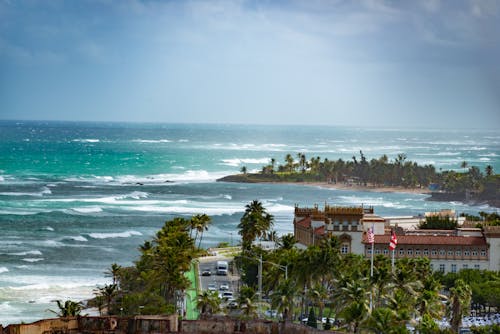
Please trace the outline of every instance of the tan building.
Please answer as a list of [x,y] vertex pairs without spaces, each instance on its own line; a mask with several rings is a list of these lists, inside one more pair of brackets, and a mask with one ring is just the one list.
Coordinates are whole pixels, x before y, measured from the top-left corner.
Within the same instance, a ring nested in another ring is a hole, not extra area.
[[462,269],[500,270],[500,227],[487,227],[483,230],[476,228],[458,228],[454,230],[422,230],[413,228],[405,229],[397,225],[391,225],[391,220],[375,215],[372,208],[358,207],[334,207],[325,205],[325,210],[320,210],[316,205],[313,209],[295,207],[294,230],[295,237],[302,247],[319,243],[322,239],[332,236],[337,236],[341,242],[341,254],[349,253],[362,254],[367,257],[371,256],[372,245],[367,240],[367,230],[373,227],[374,233],[374,255],[382,254],[388,256],[392,255],[389,249],[390,234],[391,228],[395,229],[398,241],[394,254],[394,258],[413,257],[426,257],[430,259],[432,269],[444,272],[456,272]]

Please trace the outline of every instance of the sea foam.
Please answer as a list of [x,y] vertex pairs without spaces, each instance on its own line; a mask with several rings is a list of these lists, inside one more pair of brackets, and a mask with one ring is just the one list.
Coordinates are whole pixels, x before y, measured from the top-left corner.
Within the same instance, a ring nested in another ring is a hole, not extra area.
[[90,238],[97,239],[118,238],[127,238],[133,236],[138,236],[142,235],[142,233],[137,231],[131,230],[127,231],[114,233],[90,233],[88,234]]

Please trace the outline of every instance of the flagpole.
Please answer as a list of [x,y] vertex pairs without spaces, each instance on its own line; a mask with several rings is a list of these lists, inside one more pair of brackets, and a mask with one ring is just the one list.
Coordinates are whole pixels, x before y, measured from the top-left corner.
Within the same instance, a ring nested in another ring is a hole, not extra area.
[[392,266],[392,272],[394,273],[395,257],[395,250],[392,250],[392,258],[391,262]]
[[[374,239],[370,241],[372,241],[371,244],[371,259],[370,274],[370,278],[374,277],[373,276],[373,272],[374,256]],[[371,314],[373,303],[373,286],[370,292],[370,304],[369,306],[370,312]],[[374,238],[374,224],[372,224],[371,231],[372,235],[373,233],[373,238]]]

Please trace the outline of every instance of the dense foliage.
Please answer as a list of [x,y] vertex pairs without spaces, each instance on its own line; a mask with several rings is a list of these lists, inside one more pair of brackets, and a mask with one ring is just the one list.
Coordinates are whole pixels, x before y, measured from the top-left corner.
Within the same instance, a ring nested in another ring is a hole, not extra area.
[[242,174],[223,178],[228,181],[253,182],[262,182],[266,181],[279,182],[312,182],[347,183],[360,185],[387,186],[393,186],[409,188],[425,188],[429,187],[433,190],[440,190],[444,193],[435,194],[436,199],[486,201],[496,206],[500,205],[500,175],[495,174],[491,165],[486,166],[483,174],[476,165],[469,167],[465,161],[460,164],[461,170],[457,171],[453,170],[436,172],[434,165],[419,166],[416,162],[407,160],[407,156],[403,153],[398,154],[394,160],[390,160],[387,155],[383,155],[377,159],[368,160],[361,150],[359,157],[353,156],[351,160],[330,160],[326,158],[322,159],[318,156],[307,159],[305,153],[298,153],[296,161],[291,154],[287,154],[282,165],[276,165],[276,159],[272,158],[271,163],[263,167],[259,173],[248,174],[246,166],[241,168]]
[[[195,215],[191,219],[177,218],[166,222],[151,241],[145,241],[139,250],[141,254],[133,267],[121,267],[113,263],[108,273],[113,279],[113,283],[98,289],[95,301],[103,312],[110,315],[115,314],[129,315],[138,314],[174,314],[176,304],[183,292],[189,285],[189,281],[184,274],[190,270],[191,262],[199,253],[196,243],[196,238],[200,237],[211,219],[205,215]],[[195,230],[196,237],[191,236]]]

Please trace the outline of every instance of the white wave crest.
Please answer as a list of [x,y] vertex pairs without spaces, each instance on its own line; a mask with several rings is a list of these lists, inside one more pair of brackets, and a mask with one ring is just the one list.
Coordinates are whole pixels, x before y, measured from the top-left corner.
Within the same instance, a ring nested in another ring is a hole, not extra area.
[[4,267],[0,267],[0,273],[8,272],[9,271],[8,268]]
[[119,233],[92,233],[88,234],[90,238],[98,239],[117,238],[127,238],[133,236],[138,236],[142,235],[142,233],[137,231],[131,230]]
[[45,230],[52,231],[54,231],[54,228],[53,228],[49,226],[45,227]]
[[72,208],[73,211],[80,213],[98,213],[104,211],[98,206],[88,206],[90,207]]
[[23,258],[22,260],[26,262],[34,263],[35,262],[43,261],[45,259],[41,258]]
[[32,251],[20,252],[16,253],[12,253],[12,255],[20,256],[33,255],[42,255],[42,252],[38,250],[34,250]]
[[89,240],[83,236],[79,235],[80,236],[70,236],[66,238],[76,241],[85,242],[86,242]]
[[269,158],[261,158],[257,159],[253,158],[245,158],[241,159],[240,158],[236,158],[232,159],[223,159],[221,164],[236,167],[241,165],[242,164],[266,164],[270,162],[272,160]]
[[75,142],[90,143],[97,143],[101,141],[99,139],[95,139],[89,138],[91,139],[75,139],[71,141]]
[[169,143],[173,141],[166,139],[152,140],[140,139],[131,140],[134,141],[132,142],[145,143]]
[[129,199],[127,198],[138,199],[146,198],[150,195],[146,192],[136,191],[132,192],[132,193],[116,197],[116,199],[120,200],[121,199]]
[[0,182],[3,182],[4,181],[4,177],[2,176],[0,176]]

